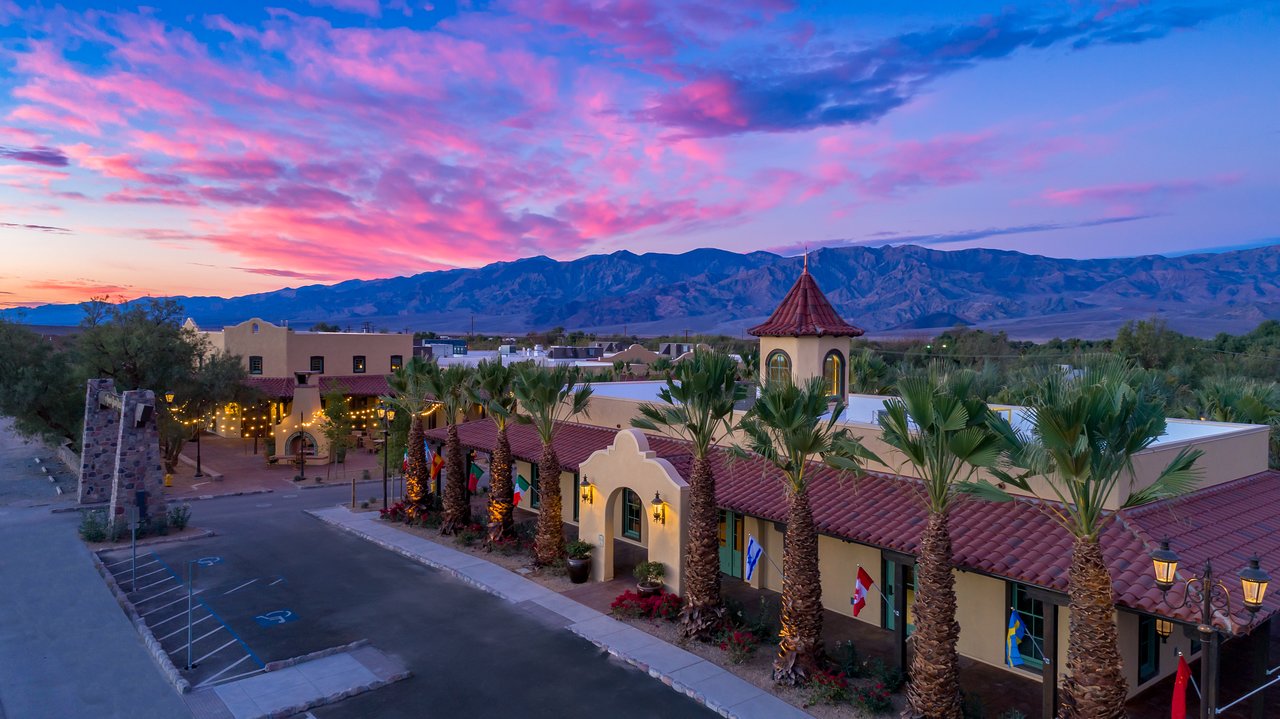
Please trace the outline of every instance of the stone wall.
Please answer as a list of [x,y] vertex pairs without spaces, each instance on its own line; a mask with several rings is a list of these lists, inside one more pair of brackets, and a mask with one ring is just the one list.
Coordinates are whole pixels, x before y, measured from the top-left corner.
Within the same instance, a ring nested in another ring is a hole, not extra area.
[[151,390],[131,390],[121,394],[120,403],[115,468],[108,516],[124,515],[126,506],[138,504],[143,517],[162,516],[166,510],[163,492],[163,470],[160,456],[155,397]]
[[117,445],[120,433],[120,408],[106,401],[108,395],[114,396],[114,381],[110,379],[90,379],[87,384],[85,404],[82,449],[79,471],[79,484],[78,501],[82,504],[107,502],[111,496],[116,463]]

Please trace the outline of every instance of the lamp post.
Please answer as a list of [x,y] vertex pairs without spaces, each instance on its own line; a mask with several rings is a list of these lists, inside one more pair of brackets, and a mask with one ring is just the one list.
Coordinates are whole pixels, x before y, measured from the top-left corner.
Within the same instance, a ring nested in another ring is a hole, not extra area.
[[383,493],[383,510],[389,508],[388,483],[388,466],[389,448],[388,444],[389,434],[389,424],[394,415],[394,410],[388,410],[385,406],[379,405],[377,409],[377,415],[382,425],[381,429],[383,437],[382,451],[383,455],[383,473],[382,477]]
[[[1151,553],[1157,586],[1162,592],[1162,599],[1167,606],[1175,610],[1198,603],[1200,607],[1199,631],[1202,648],[1200,718],[1207,719],[1218,716],[1217,678],[1221,635],[1227,631],[1214,625],[1215,611],[1221,611],[1230,627],[1233,610],[1229,588],[1214,575],[1210,562],[1206,561],[1201,574],[1185,581],[1183,599],[1176,604],[1169,599],[1168,592],[1174,587],[1179,558],[1165,539],[1158,550]],[[1255,555],[1250,561],[1248,567],[1239,573],[1242,590],[1242,602],[1250,617],[1247,627],[1251,627],[1262,604],[1270,577],[1260,566],[1259,558]]]

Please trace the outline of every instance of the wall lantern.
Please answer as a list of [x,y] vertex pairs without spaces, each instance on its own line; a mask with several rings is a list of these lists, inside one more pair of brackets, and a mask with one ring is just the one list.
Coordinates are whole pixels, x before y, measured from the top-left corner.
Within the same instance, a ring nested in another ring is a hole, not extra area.
[[582,501],[593,505],[593,485],[585,475],[581,480],[580,485],[580,496]]
[[1157,633],[1161,639],[1161,643],[1165,642],[1172,632],[1172,622],[1166,619],[1159,617],[1155,617],[1155,628]]
[[1260,568],[1260,558],[1255,554],[1249,561],[1249,566],[1240,572],[1240,577],[1243,589],[1243,603],[1246,609],[1252,613],[1256,613],[1261,607],[1270,578],[1267,572]]
[[164,395],[166,403],[173,404],[175,397],[175,393],[170,390],[165,393]]
[[1169,540],[1165,539],[1158,550],[1152,552],[1151,557],[1154,565],[1156,585],[1162,592],[1166,592],[1173,587],[1179,558],[1170,548]]
[[659,493],[655,491],[655,496],[651,501],[652,517],[655,523],[659,523],[665,526],[666,516],[666,503],[661,498]]
[[393,422],[395,417],[396,413],[394,409],[386,409],[386,418],[388,422]]

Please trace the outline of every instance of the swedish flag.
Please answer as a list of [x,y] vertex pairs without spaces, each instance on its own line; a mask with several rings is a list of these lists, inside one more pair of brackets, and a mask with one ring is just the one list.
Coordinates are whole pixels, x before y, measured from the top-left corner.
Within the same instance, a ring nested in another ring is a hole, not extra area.
[[1006,663],[1012,667],[1023,666],[1023,661],[1018,648],[1019,641],[1027,632],[1020,616],[1016,610],[1011,610],[1006,636]]

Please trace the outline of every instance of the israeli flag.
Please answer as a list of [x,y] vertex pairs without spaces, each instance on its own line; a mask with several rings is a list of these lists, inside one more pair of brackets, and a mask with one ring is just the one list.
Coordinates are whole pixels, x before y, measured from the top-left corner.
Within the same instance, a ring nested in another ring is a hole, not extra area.
[[748,542],[746,550],[745,562],[746,566],[746,581],[751,581],[752,577],[760,559],[763,554],[763,549],[754,538],[754,536],[748,535]]

